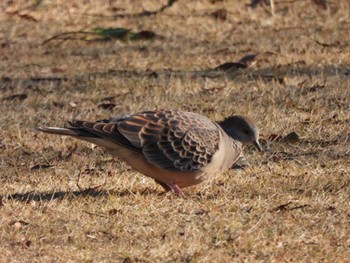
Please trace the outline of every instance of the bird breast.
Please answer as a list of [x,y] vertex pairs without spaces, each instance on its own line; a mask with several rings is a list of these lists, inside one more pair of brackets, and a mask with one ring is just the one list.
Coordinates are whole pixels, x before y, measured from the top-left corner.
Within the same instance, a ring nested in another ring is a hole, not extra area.
[[219,174],[227,170],[232,167],[232,165],[236,162],[242,151],[242,144],[239,142],[234,140],[222,131],[220,134],[221,138],[220,139],[220,143],[217,152],[213,156],[211,162],[202,170],[203,174],[202,176],[209,177],[214,177]]

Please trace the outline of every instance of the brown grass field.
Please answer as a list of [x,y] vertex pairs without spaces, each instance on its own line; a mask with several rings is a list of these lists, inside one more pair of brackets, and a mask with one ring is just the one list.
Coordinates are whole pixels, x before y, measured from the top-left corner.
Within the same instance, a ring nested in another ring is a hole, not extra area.
[[[260,3],[254,8],[247,6],[250,1],[178,1],[165,9],[150,15],[144,12],[159,10],[167,1],[69,1],[57,0],[27,1],[5,0],[0,3],[0,195],[0,262],[350,262],[350,4],[347,0],[331,1],[275,1],[274,16],[268,3]],[[261,130],[262,155],[249,146],[239,164],[244,168],[230,170],[208,183],[184,189],[186,200],[166,192],[150,179],[139,174],[101,149],[71,138],[42,134],[33,129],[38,126],[62,126],[71,118],[93,120],[159,108],[190,110],[219,121],[233,113],[248,115],[256,121]],[[157,34],[156,38],[135,40],[129,34],[120,39],[85,33],[58,34],[70,32],[89,32],[96,28],[127,28],[135,32],[147,30]],[[228,62],[238,62],[243,56],[256,55],[226,71],[214,69]]]

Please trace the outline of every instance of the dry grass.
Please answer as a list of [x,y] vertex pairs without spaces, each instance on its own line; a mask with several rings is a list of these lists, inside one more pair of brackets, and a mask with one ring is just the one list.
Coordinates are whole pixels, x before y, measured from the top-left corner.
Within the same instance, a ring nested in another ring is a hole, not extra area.
[[[2,1],[0,15],[0,113],[0,186],[0,234],[0,262],[243,262],[350,262],[350,132],[350,66],[349,1],[333,1],[326,10],[310,1],[296,1],[283,4],[276,0],[276,16],[271,18],[268,5],[253,9],[246,7],[247,1],[219,1],[215,5],[205,1],[180,1],[157,16],[113,18],[93,15],[111,15],[115,13],[135,13],[158,8],[166,2],[144,1],[58,1],[43,0],[37,7],[23,10],[31,1]],[[171,194],[162,194],[162,189],[124,164],[88,144],[70,139],[35,133],[33,127],[40,125],[61,125],[70,118],[97,119],[153,108],[175,108],[200,112],[218,121],[233,112],[252,116],[261,128],[263,144],[266,150],[261,156],[251,148],[245,150],[246,169],[228,171],[209,184],[186,189],[187,199],[183,200]],[[135,31],[152,30],[165,38],[152,41],[109,41],[101,42],[71,41],[53,41],[41,46],[44,40],[58,33],[99,27],[127,27]],[[254,64],[243,70],[214,77],[197,74],[226,62],[236,61],[248,54],[259,54]],[[215,19],[208,14],[220,8],[228,10],[226,20]],[[292,132],[298,133],[300,140],[269,140],[276,135],[284,136]],[[109,96],[117,106],[112,111],[97,107]],[[53,166],[49,168],[35,169],[39,164]],[[8,96],[26,94],[16,99]],[[92,189],[106,181],[101,188]],[[64,78],[55,81],[51,77]]]

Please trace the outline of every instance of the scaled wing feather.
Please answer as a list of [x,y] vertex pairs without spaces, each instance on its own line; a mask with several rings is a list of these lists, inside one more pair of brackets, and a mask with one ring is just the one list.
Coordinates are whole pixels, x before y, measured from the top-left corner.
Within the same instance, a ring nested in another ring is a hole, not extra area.
[[218,148],[219,136],[219,131],[218,126],[208,119],[198,114],[178,111],[163,110],[161,111],[147,111],[125,117],[115,118],[94,123],[74,120],[69,123],[74,127],[82,129],[102,138],[106,139],[137,152],[142,153],[148,162],[166,170],[173,171],[195,171],[199,170],[210,162],[212,157]]

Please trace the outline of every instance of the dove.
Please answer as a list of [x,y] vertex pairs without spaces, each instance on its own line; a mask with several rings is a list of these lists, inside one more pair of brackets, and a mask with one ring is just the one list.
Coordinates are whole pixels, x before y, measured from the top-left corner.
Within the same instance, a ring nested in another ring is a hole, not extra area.
[[103,147],[106,151],[124,161],[140,173],[152,178],[167,191],[173,190],[178,195],[185,196],[182,189],[211,179],[232,167],[242,153],[244,145],[254,145],[258,150],[262,151],[259,141],[259,130],[250,118],[238,115],[233,115],[220,122],[215,122],[206,117],[196,113],[166,109],[162,110],[146,111],[126,116],[120,116],[94,122],[78,120],[69,120],[69,127],[38,127],[37,130],[46,133],[69,136]]

